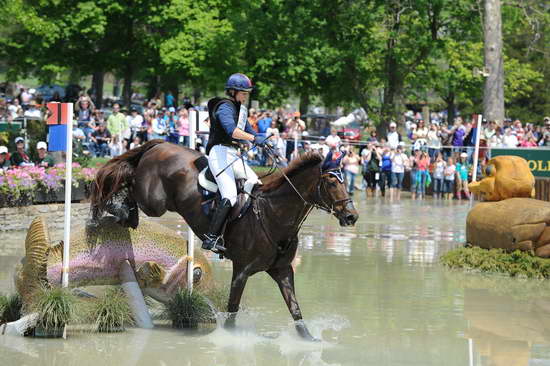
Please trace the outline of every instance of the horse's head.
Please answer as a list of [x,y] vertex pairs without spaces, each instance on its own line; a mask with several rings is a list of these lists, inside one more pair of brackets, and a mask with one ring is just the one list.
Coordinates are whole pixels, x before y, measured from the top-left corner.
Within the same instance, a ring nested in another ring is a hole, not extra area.
[[355,208],[353,202],[347,192],[344,176],[341,167],[341,162],[345,154],[341,154],[336,158],[331,151],[323,162],[321,170],[320,180],[317,189],[317,204],[322,208],[333,214],[338,218],[341,226],[350,226],[354,225],[358,218],[358,213]]

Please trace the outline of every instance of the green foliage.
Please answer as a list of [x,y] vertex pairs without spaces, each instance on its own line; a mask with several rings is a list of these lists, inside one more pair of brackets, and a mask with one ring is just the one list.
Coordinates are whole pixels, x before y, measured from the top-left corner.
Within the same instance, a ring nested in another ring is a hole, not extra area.
[[90,319],[95,325],[95,329],[100,332],[115,332],[124,331],[126,326],[133,323],[133,319],[131,313],[126,297],[120,288],[109,288],[101,298],[93,302],[92,308],[90,314]]
[[38,325],[46,330],[55,330],[63,327],[77,318],[76,305],[75,307],[76,301],[75,296],[67,289],[59,287],[40,287],[33,296],[31,307],[31,311],[38,312]]
[[542,279],[550,278],[550,259],[546,259],[534,256],[532,253],[517,250],[511,253],[508,253],[501,249],[491,249],[489,250],[477,247],[462,247],[450,251],[444,254],[440,259],[442,264],[450,268],[492,273],[500,273],[507,274],[512,277],[522,277]]
[[190,292],[187,290],[180,289],[166,305],[166,317],[171,320],[174,327],[178,328],[195,327],[202,322],[210,322],[214,317],[213,311],[206,300],[198,291]]
[[21,297],[17,294],[7,295],[0,294],[0,324],[15,321],[21,318],[22,301]]
[[[10,0],[3,6],[5,22],[0,27],[0,54],[8,79],[13,81],[32,74],[44,82],[55,81],[63,72],[78,76],[101,72],[112,72],[127,79],[145,81],[154,89],[177,91],[183,83],[186,91],[200,91],[211,94],[219,93],[229,73],[244,72],[252,76],[257,87],[252,97],[269,106],[280,106],[292,96],[299,96],[303,109],[312,101],[320,99],[328,106],[364,107],[374,120],[386,124],[401,113],[405,104],[455,105],[465,113],[481,110],[484,78],[473,75],[473,69],[483,67],[483,15],[482,2],[470,0],[376,1],[315,0],[298,2],[277,0],[245,0],[241,1],[139,0],[130,2],[122,0],[44,0],[38,1]],[[550,14],[544,2],[539,0],[510,0],[502,4],[505,63],[505,98],[509,116],[528,116],[532,121],[550,114],[550,94],[544,92],[550,80]]]

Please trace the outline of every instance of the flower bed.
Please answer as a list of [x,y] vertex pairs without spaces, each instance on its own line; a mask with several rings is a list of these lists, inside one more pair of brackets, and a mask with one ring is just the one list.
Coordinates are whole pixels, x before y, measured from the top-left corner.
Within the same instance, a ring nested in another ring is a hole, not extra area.
[[[65,164],[61,163],[51,168],[35,167],[23,167],[5,171],[0,177],[0,207],[17,207],[40,203],[60,202],[64,201],[65,173]],[[79,201],[85,199],[86,188],[94,178],[97,168],[83,168],[77,163],[73,163],[72,180],[72,201]]]

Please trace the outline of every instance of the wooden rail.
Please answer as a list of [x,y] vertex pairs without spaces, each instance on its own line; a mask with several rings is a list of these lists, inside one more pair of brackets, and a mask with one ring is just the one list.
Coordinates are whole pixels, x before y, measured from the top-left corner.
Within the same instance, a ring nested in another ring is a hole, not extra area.
[[550,179],[548,178],[536,178],[535,181],[535,198],[540,200],[549,201],[550,201]]

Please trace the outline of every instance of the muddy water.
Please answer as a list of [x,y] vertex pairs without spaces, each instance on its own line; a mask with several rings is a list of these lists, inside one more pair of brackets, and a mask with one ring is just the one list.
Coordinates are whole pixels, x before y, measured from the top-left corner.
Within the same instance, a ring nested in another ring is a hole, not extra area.
[[[322,343],[310,344],[297,340],[290,317],[276,286],[266,274],[258,274],[249,280],[244,297],[246,311],[240,316],[236,333],[228,333],[221,328],[211,332],[185,332],[159,327],[151,331],[132,329],[123,334],[98,335],[78,334],[66,340],[43,340],[0,336],[0,360],[2,365],[330,365],[550,365],[550,287],[547,283],[446,271],[437,264],[439,255],[464,242],[464,222],[469,207],[466,203],[436,201],[389,203],[365,201],[360,196],[355,201],[362,217],[354,228],[340,228],[336,219],[316,211],[307,221],[301,233],[299,255],[295,263],[298,298],[306,321],[314,335],[322,339]],[[13,267],[22,253],[14,252],[0,257],[0,291],[10,290]],[[214,260],[217,279],[229,281],[231,262]],[[157,221],[185,233],[185,225],[173,215]],[[2,242],[22,241],[24,233],[3,237]]]

